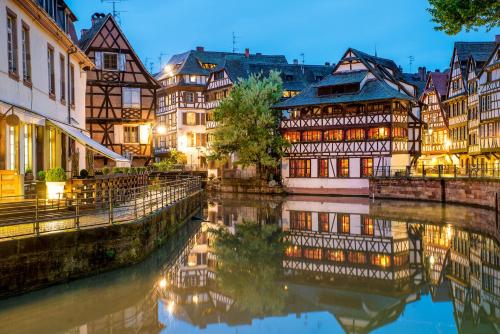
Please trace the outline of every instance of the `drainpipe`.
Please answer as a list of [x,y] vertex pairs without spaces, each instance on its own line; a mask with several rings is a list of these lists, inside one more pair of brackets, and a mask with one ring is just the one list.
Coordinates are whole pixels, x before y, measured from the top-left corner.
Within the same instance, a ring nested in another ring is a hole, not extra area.
[[68,124],[71,125],[71,104],[70,102],[74,103],[74,101],[70,101],[71,97],[71,89],[70,74],[71,66],[70,56],[75,53],[77,52],[77,48],[73,46],[67,50],[67,82],[66,86],[67,90],[67,102],[68,120]]

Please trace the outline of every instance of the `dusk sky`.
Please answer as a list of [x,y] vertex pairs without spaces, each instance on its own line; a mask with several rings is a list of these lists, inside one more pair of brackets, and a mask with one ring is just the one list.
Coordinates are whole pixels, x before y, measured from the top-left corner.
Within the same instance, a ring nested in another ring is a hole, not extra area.
[[[248,47],[252,53],[285,54],[290,63],[294,59],[301,59],[300,53],[304,53],[306,64],[322,64],[327,61],[335,63],[349,46],[373,54],[376,47],[379,56],[392,59],[409,72],[409,55],[414,57],[412,72],[419,66],[426,66],[428,70],[441,69],[448,67],[454,41],[493,41],[495,34],[500,34],[500,28],[487,32],[483,29],[477,32],[461,33],[454,37],[434,30],[430,14],[426,11],[428,0],[253,0],[249,1],[233,0],[127,0],[116,5],[121,12],[121,27],[143,61],[154,62],[154,71],[158,70],[160,53],[166,54],[163,58],[163,64],[173,55],[203,45],[206,50],[231,51],[233,30],[237,37],[236,51],[242,52]],[[106,13],[111,12],[112,5],[98,0],[66,0],[78,18],[77,30],[90,27],[90,16],[97,11]]]

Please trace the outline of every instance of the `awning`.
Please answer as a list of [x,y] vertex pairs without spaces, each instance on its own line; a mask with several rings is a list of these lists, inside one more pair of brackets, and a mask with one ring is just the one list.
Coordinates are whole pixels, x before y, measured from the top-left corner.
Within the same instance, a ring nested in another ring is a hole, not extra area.
[[78,129],[68,125],[52,120],[47,120],[52,124],[60,129],[68,135],[80,143],[86,146],[92,150],[109,158],[117,162],[130,163],[130,161],[122,156],[95,141],[82,132]]

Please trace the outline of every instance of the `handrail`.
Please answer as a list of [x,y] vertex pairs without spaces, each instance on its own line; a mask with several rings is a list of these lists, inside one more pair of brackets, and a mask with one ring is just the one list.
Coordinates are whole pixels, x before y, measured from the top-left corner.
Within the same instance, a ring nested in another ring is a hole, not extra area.
[[33,199],[11,198],[4,203],[5,197],[0,199],[0,241],[10,238],[22,236],[36,236],[44,233],[61,231],[71,229],[90,228],[98,226],[116,224],[136,221],[191,195],[201,190],[201,178],[192,176],[168,180],[150,180],[147,185],[127,188],[108,189],[98,191],[84,188],[59,194],[59,199],[54,200],[42,199],[37,196]]
[[434,165],[430,166],[422,165],[415,166],[393,166],[373,167],[370,171],[368,176],[374,178],[451,178],[458,179],[471,178],[500,179],[500,166],[493,167],[481,166],[476,166],[460,167],[456,165]]

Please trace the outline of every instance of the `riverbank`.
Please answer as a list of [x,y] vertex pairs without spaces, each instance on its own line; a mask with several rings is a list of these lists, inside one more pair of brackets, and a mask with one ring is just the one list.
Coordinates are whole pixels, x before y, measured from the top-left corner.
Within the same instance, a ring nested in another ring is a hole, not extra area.
[[80,278],[139,263],[164,243],[167,238],[175,233],[179,227],[198,213],[202,207],[203,192],[199,191],[160,209],[140,219],[127,223],[102,226],[41,235],[37,237],[19,238],[0,242],[0,298],[20,294]]

